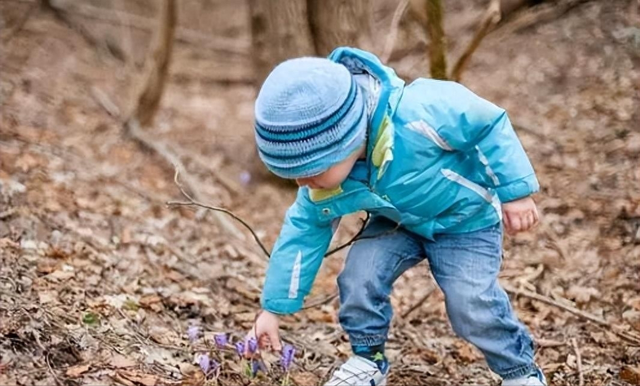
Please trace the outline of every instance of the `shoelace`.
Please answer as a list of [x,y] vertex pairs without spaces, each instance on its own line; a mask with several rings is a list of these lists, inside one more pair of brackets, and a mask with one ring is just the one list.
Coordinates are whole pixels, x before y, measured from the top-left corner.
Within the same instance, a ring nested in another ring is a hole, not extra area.
[[360,369],[351,365],[350,363],[346,363],[341,366],[339,370],[334,373],[331,382],[338,381],[337,385],[342,385],[340,384],[349,385],[349,381],[355,378],[359,380],[363,380],[366,376],[373,376],[378,370],[376,369],[367,371],[363,371]]

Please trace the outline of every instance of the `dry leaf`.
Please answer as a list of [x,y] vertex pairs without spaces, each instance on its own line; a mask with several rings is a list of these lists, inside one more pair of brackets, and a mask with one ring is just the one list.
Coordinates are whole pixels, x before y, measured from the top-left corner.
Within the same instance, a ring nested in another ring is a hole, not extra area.
[[196,371],[184,376],[180,384],[182,386],[200,386],[204,385],[205,381],[205,377],[202,371]]
[[601,295],[597,289],[588,287],[584,287],[576,285],[572,285],[567,291],[566,294],[569,299],[574,299],[578,303],[583,303],[581,304],[587,303],[593,298],[599,298]]
[[155,375],[139,373],[132,371],[119,371],[118,374],[124,378],[132,382],[141,384],[144,386],[156,386],[158,378]]
[[627,310],[629,311],[625,311],[622,315],[623,319],[629,323],[633,328],[639,331],[640,331],[640,311],[632,310]]
[[620,372],[620,378],[625,381],[633,385],[640,385],[640,367],[634,366],[635,367],[629,366],[624,366]]
[[290,376],[293,381],[298,385],[313,385],[318,384],[319,378],[314,374],[310,372],[292,372]]
[[461,361],[469,363],[476,361],[478,358],[472,346],[466,343],[462,342],[456,342],[455,346],[456,346],[457,350],[456,351],[456,355]]
[[54,291],[43,291],[38,293],[39,301],[41,304],[45,304],[50,303],[54,301],[59,297],[58,292]]
[[115,368],[124,368],[133,367],[137,365],[137,362],[133,360],[119,354],[114,354],[116,355],[113,355],[110,361],[110,365],[114,367]]
[[91,365],[90,363],[86,363],[88,364],[84,364],[73,366],[67,369],[66,374],[69,377],[73,377],[71,378],[77,377],[86,372],[90,369]]
[[154,341],[161,344],[170,345],[176,343],[179,339],[176,333],[164,327],[155,325],[157,326],[152,326],[149,330],[149,337]]
[[148,295],[141,297],[138,302],[140,306],[145,307],[143,308],[148,308],[154,311],[158,311],[157,309],[158,307],[161,311],[162,309],[162,298],[156,295]]

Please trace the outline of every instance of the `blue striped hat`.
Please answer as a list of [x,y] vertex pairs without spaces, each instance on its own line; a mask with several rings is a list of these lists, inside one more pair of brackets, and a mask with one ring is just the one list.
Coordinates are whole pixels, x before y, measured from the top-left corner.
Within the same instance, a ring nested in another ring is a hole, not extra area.
[[308,177],[320,174],[345,159],[362,145],[366,135],[367,117],[364,96],[347,69],[342,65],[323,58],[298,58],[283,62],[272,71],[265,81],[260,91],[255,104],[255,134],[259,155],[269,170],[280,177],[290,179]]

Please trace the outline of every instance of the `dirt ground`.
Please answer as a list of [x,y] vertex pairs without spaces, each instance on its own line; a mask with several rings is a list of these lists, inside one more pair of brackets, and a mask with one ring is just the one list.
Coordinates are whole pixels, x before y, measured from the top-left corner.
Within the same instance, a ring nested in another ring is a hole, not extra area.
[[[205,380],[197,365],[196,355],[210,349],[213,333],[227,332],[232,344],[247,332],[258,310],[261,283],[267,262],[247,232],[242,240],[222,231],[211,211],[165,206],[168,200],[181,200],[171,164],[124,136],[120,118],[110,115],[99,102],[106,94],[124,117],[140,73],[144,50],[124,45],[125,61],[106,47],[96,47],[49,13],[34,9],[21,29],[10,30],[32,5],[27,1],[0,1],[2,42],[0,48],[0,385],[191,384],[249,385],[281,383],[284,378],[274,355],[264,354],[269,370],[248,378],[231,347],[215,353],[222,363],[217,380]],[[512,297],[514,307],[539,344],[535,355],[552,385],[640,385],[640,23],[632,1],[588,1],[565,14],[516,32],[490,34],[475,56],[462,82],[480,95],[506,108],[537,172],[542,188],[536,198],[543,219],[534,232],[506,238],[502,282]],[[148,135],[179,156],[204,202],[227,208],[248,221],[269,247],[274,243],[284,212],[295,196],[293,188],[268,182],[253,171],[253,90],[246,22],[214,25],[207,49],[179,40],[162,106]],[[447,322],[442,293],[435,288],[426,266],[421,264],[399,279],[392,298],[396,315],[388,346],[392,385],[498,385],[500,380],[490,373],[479,352],[456,337]],[[283,339],[299,349],[289,378],[297,385],[320,385],[349,354],[349,344],[336,319],[335,280],[345,255],[342,251],[326,259],[305,311],[283,319]],[[393,60],[401,75],[411,78],[428,74],[423,53],[413,53]],[[448,4],[447,22],[454,27],[478,14],[466,11],[462,1]],[[354,216],[342,224],[334,244],[346,242],[358,230],[360,217]],[[92,22],[88,25],[116,39],[141,33]],[[461,26],[449,39],[457,51],[470,32]],[[190,344],[186,330],[195,324],[205,336]],[[145,41],[142,35],[125,41]]]

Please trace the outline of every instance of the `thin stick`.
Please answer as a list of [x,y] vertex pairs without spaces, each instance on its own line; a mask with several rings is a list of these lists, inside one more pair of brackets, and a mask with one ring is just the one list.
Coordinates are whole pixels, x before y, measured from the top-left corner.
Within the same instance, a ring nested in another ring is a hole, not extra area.
[[175,168],[174,181],[185,198],[187,198],[188,202],[171,201],[167,202],[167,205],[184,206],[195,206],[211,210],[217,212],[221,212],[230,216],[242,224],[251,234],[265,255],[269,258],[270,254],[255,232],[249,224],[232,212],[224,208],[210,206],[194,200],[184,189],[178,179],[179,175],[179,169]]
[[[269,258],[272,257],[270,253],[261,241],[256,233],[250,225],[244,220],[229,210],[221,207],[216,207],[199,202],[186,192],[179,181],[179,168],[175,167],[174,181],[181,193],[188,201],[168,201],[166,204],[170,206],[194,206],[199,207],[217,212],[225,213],[242,224],[251,234],[265,255]],[[363,222],[362,227],[354,237],[346,243],[326,253],[323,257],[327,257],[343,249],[352,244],[357,240],[377,237],[382,235],[370,236],[361,236],[364,230],[370,215],[367,212],[367,217]],[[382,233],[385,234],[391,232],[389,231]],[[397,228],[390,231],[395,231]]]
[[576,356],[576,360],[577,368],[579,376],[579,386],[584,386],[584,377],[582,365],[581,355],[577,341],[575,338],[571,338],[571,343],[575,352]]
[[599,317],[580,310],[574,307],[563,304],[555,300],[533,292],[521,289],[516,289],[507,285],[503,285],[503,288],[509,293],[530,298],[561,309],[601,326],[606,327],[620,337],[629,342],[640,345],[640,337],[636,336],[637,335],[622,330],[617,326],[612,325],[605,320]]
[[362,239],[369,238],[367,237],[361,237],[362,234],[366,226],[366,225],[370,218],[370,214],[368,213],[367,212],[365,220],[361,220],[362,224],[360,229],[353,238],[346,243],[340,246],[339,246],[325,254],[325,258],[343,249],[352,244],[356,241]]
[[431,295],[436,289],[436,287],[434,284],[427,292],[424,296],[417,301],[408,309],[401,314],[401,318],[406,319],[409,315],[420,307]]
[[395,10],[392,19],[389,33],[385,44],[383,53],[380,58],[383,63],[386,63],[390,58],[397,38],[399,27],[400,22],[402,17],[405,13],[408,7],[409,0],[401,0]]
[[302,308],[303,310],[316,307],[322,305],[330,303],[333,300],[339,296],[339,292],[337,291],[332,294],[327,296],[326,297],[315,302],[309,303],[311,304],[306,305]]

